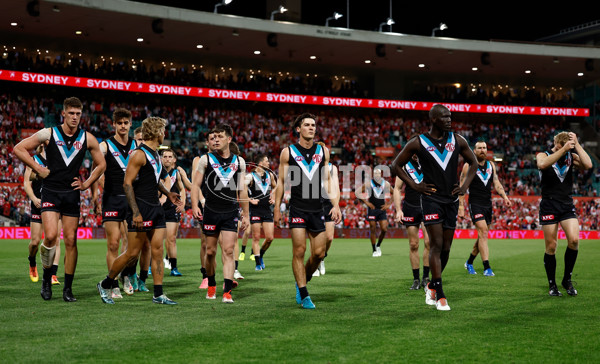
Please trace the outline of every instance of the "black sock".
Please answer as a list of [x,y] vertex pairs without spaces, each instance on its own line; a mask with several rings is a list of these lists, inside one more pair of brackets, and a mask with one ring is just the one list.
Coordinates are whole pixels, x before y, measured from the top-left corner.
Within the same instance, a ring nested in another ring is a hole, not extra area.
[[171,270],[177,268],[177,258],[169,258],[169,262],[171,266]]
[[65,273],[64,278],[64,287],[63,289],[71,288],[72,287],[72,283],[74,278],[74,274],[69,274]]
[[110,289],[112,288],[112,284],[114,280],[106,276],[106,277],[101,283],[101,287],[104,289]]
[[238,260],[235,260],[235,270],[238,270]]
[[45,268],[44,266],[43,271],[43,280],[48,281],[50,281],[52,277],[52,272],[51,268]]
[[489,260],[485,260],[484,262],[483,260],[483,264],[484,270],[490,269],[490,267]]
[[29,260],[30,267],[36,267],[36,256],[28,256],[28,260]]
[[242,245],[241,250],[242,253],[245,253],[246,246],[244,245]]
[[114,279],[112,282],[111,288],[119,288],[119,284],[118,279]]
[[121,272],[121,277],[129,276],[130,274],[131,268],[128,266],[126,266]]
[[230,292],[232,289],[233,285],[233,281],[230,279],[224,279],[224,292]]
[[567,248],[564,255],[564,261],[565,265],[564,272],[563,281],[566,281],[571,280],[572,272],[577,258],[578,252],[578,250],[570,249],[568,246]]
[[162,295],[163,295],[163,286],[162,284],[160,285],[154,285],[153,288],[154,293],[154,297],[158,297]]
[[473,265],[474,261],[474,259],[477,257],[472,254],[470,254],[468,260],[467,259],[467,264]]
[[145,282],[148,277],[148,270],[140,270],[139,280],[140,280],[145,283]]
[[381,232],[383,233],[380,233],[380,235],[378,239],[377,246],[378,247],[380,247],[385,237],[385,233]]
[[442,250],[440,253],[440,259],[441,261],[442,273],[445,268],[448,262],[449,258],[450,251],[448,250]]
[[309,274],[307,270],[306,273],[306,281],[307,283],[311,281],[310,280],[312,279],[312,273]]
[[255,255],[255,260],[256,266],[261,266],[260,257],[261,259],[260,255]]
[[52,275],[57,275],[58,267],[59,266],[55,264],[53,265],[52,265],[51,269]]
[[445,295],[443,291],[442,282],[441,278],[439,278],[433,280],[431,286],[436,292],[436,300],[438,300],[442,298],[445,298]]
[[372,244],[372,251],[375,252],[376,250],[376,245],[374,244]]
[[555,277],[556,265],[556,260],[555,255],[550,255],[546,253],[544,255],[544,264],[547,276],[548,281],[550,286],[556,285]]
[[260,249],[260,256],[261,258],[264,257],[265,251],[264,249]]
[[300,293],[301,299],[303,299],[308,296],[308,291],[306,286],[302,287],[299,287],[299,291]]
[[429,266],[423,266],[423,278],[428,278],[429,276],[430,269]]
[[208,278],[208,286],[216,286],[215,274],[211,276],[206,277]]
[[419,280],[419,270],[418,268],[416,269],[412,269],[413,277],[413,279],[418,280]]
[[202,278],[204,278],[202,279],[207,278],[206,271],[206,270],[203,266],[201,269]]
[[167,259],[169,259],[168,253],[165,255],[165,259],[169,260]]

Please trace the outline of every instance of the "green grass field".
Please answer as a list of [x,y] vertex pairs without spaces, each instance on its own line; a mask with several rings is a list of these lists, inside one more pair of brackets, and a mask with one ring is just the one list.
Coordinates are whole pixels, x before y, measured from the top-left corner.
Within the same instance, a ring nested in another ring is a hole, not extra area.
[[[178,240],[178,264],[183,277],[165,276],[165,293],[179,303],[176,307],[151,304],[151,292],[125,297],[114,305],[102,304],[94,285],[105,276],[105,241],[79,241],[79,260],[73,290],[78,302],[69,304],[63,301],[60,287],[54,286],[54,298],[44,302],[39,295],[40,283],[31,283],[27,273],[27,241],[1,241],[0,272],[0,361],[8,363],[27,362],[122,362],[163,361],[176,363],[251,362],[361,363],[370,362],[595,362],[600,335],[598,306],[600,241],[582,241],[573,279],[579,292],[577,297],[549,297],[543,264],[543,240],[490,240],[491,262],[497,277],[483,277],[481,259],[476,261],[477,276],[468,276],[463,266],[473,241],[456,240],[444,276],[444,286],[452,312],[439,312],[425,303],[423,290],[409,291],[412,277],[406,240],[386,240],[382,246],[383,257],[373,258],[368,240],[335,240],[326,261],[327,274],[312,279],[308,286],[317,310],[302,310],[295,302],[295,291],[291,265],[291,246],[289,240],[276,240],[265,256],[266,271],[254,272],[254,262],[247,259],[239,263],[239,269],[245,276],[233,293],[233,305],[205,299],[205,291],[200,291],[199,240]],[[564,245],[562,241],[557,255],[557,278],[562,277]],[[219,298],[222,276],[220,263],[217,273]],[[62,263],[58,277],[63,280]],[[152,290],[151,277],[148,286]]]

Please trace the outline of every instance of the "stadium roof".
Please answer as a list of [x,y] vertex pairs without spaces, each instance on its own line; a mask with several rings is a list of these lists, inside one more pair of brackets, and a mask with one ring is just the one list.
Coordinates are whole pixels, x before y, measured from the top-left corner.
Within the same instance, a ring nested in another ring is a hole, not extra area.
[[[31,47],[48,47],[75,52],[108,52],[128,58],[152,57],[167,60],[172,56],[198,63],[214,60],[259,67],[266,63],[292,66],[299,70],[348,70],[379,73],[396,72],[407,77],[435,78],[442,74],[453,76],[464,81],[470,79],[491,82],[514,82],[571,87],[578,87],[600,79],[600,48],[591,46],[471,40],[411,35],[328,27],[219,14],[118,0],[56,0],[39,2],[39,17],[28,14],[26,3],[18,1],[5,2],[0,13],[0,45],[25,45]],[[158,28],[151,28],[154,19],[163,19]]]

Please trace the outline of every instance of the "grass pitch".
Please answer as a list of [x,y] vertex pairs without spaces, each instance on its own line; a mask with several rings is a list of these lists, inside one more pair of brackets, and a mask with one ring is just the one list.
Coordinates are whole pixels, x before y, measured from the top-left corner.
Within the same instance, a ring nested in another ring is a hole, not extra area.
[[[444,287],[452,312],[439,312],[425,303],[423,290],[409,291],[412,280],[407,241],[387,239],[382,246],[383,257],[373,258],[368,240],[335,239],[326,261],[326,275],[312,279],[308,288],[317,310],[302,310],[295,302],[294,278],[291,269],[291,242],[279,239],[275,241],[265,256],[266,271],[254,272],[254,261],[239,261],[239,269],[245,278],[233,292],[234,304],[220,303],[222,275],[220,262],[217,270],[218,300],[205,300],[205,291],[200,291],[199,240],[178,240],[178,265],[184,277],[165,276],[164,288],[167,295],[179,303],[176,307],[151,304],[151,292],[125,297],[114,305],[102,304],[94,285],[106,275],[104,240],[79,241],[79,260],[73,288],[77,303],[62,302],[62,288],[54,285],[52,301],[43,301],[39,293],[41,283],[32,283],[28,277],[27,240],[0,241],[0,361],[9,363],[26,362],[113,362],[134,363],[156,361],[193,363],[276,362],[280,363],[375,362],[592,362],[597,360],[596,350],[600,336],[598,304],[600,241],[582,241],[573,279],[579,292],[578,297],[549,297],[543,263],[543,240],[490,240],[491,263],[497,277],[483,277],[481,259],[475,261],[476,276],[468,276],[463,266],[474,241],[458,240],[454,242],[449,263],[444,273]],[[559,242],[557,280],[561,280],[565,242]],[[62,263],[58,279],[63,280]],[[147,286],[153,291],[150,277]]]

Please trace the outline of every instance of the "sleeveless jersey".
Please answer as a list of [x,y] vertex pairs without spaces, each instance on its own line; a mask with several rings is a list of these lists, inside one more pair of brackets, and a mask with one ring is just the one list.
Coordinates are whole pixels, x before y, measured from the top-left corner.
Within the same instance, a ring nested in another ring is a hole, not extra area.
[[493,184],[494,172],[491,162],[486,160],[483,166],[478,165],[477,173],[469,187],[469,204],[472,204],[480,206],[491,206],[491,189]]
[[378,183],[372,178],[367,188],[370,192],[368,201],[374,205],[376,209],[381,209],[385,203],[386,183],[384,179],[381,180],[381,183]]
[[291,184],[291,190],[290,205],[299,210],[307,212],[322,212],[322,192],[321,185],[322,177],[321,173],[324,166],[324,151],[321,145],[315,143],[310,149],[306,149],[298,144],[289,145],[289,173]]
[[44,185],[47,189],[55,191],[72,191],[73,187],[71,185],[75,177],[79,176],[79,169],[84,159],[87,149],[87,133],[79,127],[73,136],[67,136],[63,131],[62,126],[51,128],[51,135],[46,150],[46,155],[47,167],[51,172],[44,180]]
[[107,146],[105,157],[106,165],[106,169],[104,173],[105,180],[104,187],[104,194],[109,195],[124,195],[123,184],[126,169],[130,156],[136,148],[137,144],[134,139],[130,138],[125,146],[121,144],[112,136],[105,141]]
[[[41,191],[43,184],[43,179],[42,179],[38,177],[33,181],[32,182],[32,189],[34,194],[37,198],[41,198]],[[43,167],[46,167],[46,161],[44,157],[36,154],[33,157],[36,163]]]
[[[550,167],[540,171],[542,199],[555,200],[564,203],[572,203],[573,168],[573,158],[571,152],[568,152]],[[549,155],[553,153],[547,151],[546,154]]]
[[133,182],[133,186],[135,197],[148,203],[159,206],[160,204],[158,196],[158,185],[161,179],[164,178],[164,170],[158,153],[143,143],[135,150],[140,150],[145,153],[146,160],[146,164],[141,167],[136,178]]
[[259,201],[257,205],[250,204],[251,208],[270,209],[270,203],[269,203],[271,191],[271,178],[269,172],[265,171],[263,175],[261,176],[255,172],[251,173],[252,180],[251,185],[249,191],[253,199],[257,199]]
[[[171,181],[171,185],[170,192],[175,192],[179,194],[180,192],[179,187],[177,184],[177,177],[179,173],[178,168],[174,168],[170,171],[166,171],[166,169],[165,168],[166,175]],[[167,198],[167,199],[163,205],[163,209],[165,210],[176,209],[176,207],[171,201],[171,200]]]
[[237,211],[239,207],[238,198],[238,189],[239,183],[243,183],[240,179],[240,166],[239,157],[232,153],[229,158],[223,158],[215,153],[207,153],[207,167],[205,173],[206,194],[204,195],[205,199],[205,208],[215,212],[225,213]]
[[[404,167],[404,169],[414,182],[418,184],[423,181],[423,174],[422,169],[420,163],[413,161],[409,161]],[[405,192],[404,201],[411,205],[421,205],[421,194],[412,188],[405,184]]]
[[453,132],[448,132],[446,136],[439,140],[433,139],[428,133],[419,135],[419,141],[421,146],[417,153],[423,172],[423,181],[427,184],[433,184],[437,191],[427,197],[439,203],[451,203],[458,200],[458,196],[453,196],[452,191],[458,183],[458,159],[460,152]]

